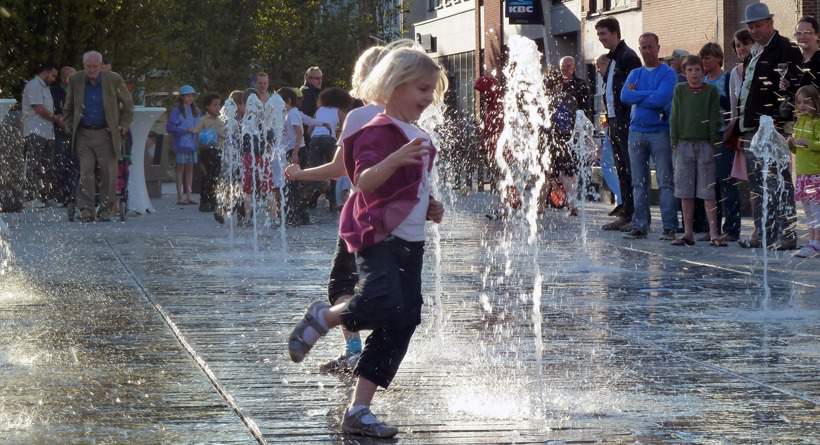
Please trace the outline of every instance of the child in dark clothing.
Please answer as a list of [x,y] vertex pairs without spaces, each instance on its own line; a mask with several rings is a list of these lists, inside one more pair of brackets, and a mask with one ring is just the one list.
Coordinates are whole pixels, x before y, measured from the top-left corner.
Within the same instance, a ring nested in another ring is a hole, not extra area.
[[198,134],[200,167],[202,171],[200,187],[200,199],[199,210],[203,212],[214,212],[216,207],[216,184],[220,175],[221,163],[221,148],[226,136],[225,124],[218,118],[221,105],[221,98],[215,94],[209,94],[204,97],[203,102],[207,114],[201,118],[193,130]]

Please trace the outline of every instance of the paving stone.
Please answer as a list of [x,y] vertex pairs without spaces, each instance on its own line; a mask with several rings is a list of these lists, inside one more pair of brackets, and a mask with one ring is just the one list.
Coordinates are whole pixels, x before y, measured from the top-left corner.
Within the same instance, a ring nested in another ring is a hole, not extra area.
[[[596,230],[607,220],[605,206],[591,205],[585,215],[588,232],[586,247],[579,241],[580,221],[549,210],[541,219],[538,247],[528,247],[519,230],[509,254],[513,273],[505,274],[505,251],[496,247],[505,224],[482,217],[491,204],[488,197],[478,194],[460,199],[441,227],[441,271],[436,274],[434,243],[428,243],[424,277],[425,311],[409,352],[391,389],[378,393],[373,410],[401,428],[398,444],[582,443],[677,444],[733,443],[820,444],[820,280],[815,262],[794,259],[787,253],[773,253],[770,261],[771,311],[761,312],[761,258],[736,246],[718,250],[704,244],[678,249],[656,239],[625,241],[620,234]],[[287,334],[311,301],[327,298],[325,285],[335,242],[335,217],[324,209],[312,211],[317,224],[287,230],[287,257],[277,231],[261,230],[256,254],[249,228],[238,229],[230,241],[226,228],[190,207],[180,209],[165,199],[156,202],[159,212],[120,223],[84,225],[64,223],[58,210],[46,209],[8,217],[16,263],[12,278],[0,284],[0,326],[5,354],[0,362],[0,436],[12,443],[34,443],[59,434],[68,443],[384,443],[339,435],[339,422],[352,388],[349,380],[318,373],[318,365],[338,355],[342,343],[336,333],[321,341],[303,364],[292,364],[286,354]],[[530,299],[536,262],[543,276],[540,337],[543,354],[538,360]],[[224,398],[234,401],[247,421],[259,426],[259,440]],[[201,367],[206,367],[226,395],[221,395]],[[170,320],[191,352],[185,349],[169,327]],[[483,309],[482,292],[493,310]]]

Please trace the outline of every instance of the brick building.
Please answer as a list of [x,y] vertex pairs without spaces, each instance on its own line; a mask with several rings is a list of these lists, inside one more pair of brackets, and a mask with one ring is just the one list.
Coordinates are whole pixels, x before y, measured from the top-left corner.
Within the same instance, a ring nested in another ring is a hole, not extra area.
[[[728,67],[735,62],[731,42],[734,32],[740,28],[745,8],[752,0],[597,0],[538,0],[544,24],[515,25],[505,16],[505,0],[416,0],[408,3],[404,19],[405,35],[422,43],[426,50],[447,68],[454,91],[454,106],[465,111],[476,109],[472,83],[486,69],[494,69],[499,63],[501,49],[511,34],[519,34],[532,38],[542,50],[546,48],[545,63],[556,64],[559,58],[566,55],[576,56],[580,76],[592,76],[592,64],[596,57],[606,51],[597,40],[595,24],[604,17],[618,18],[625,41],[637,51],[637,39],[644,31],[659,34],[662,58],[668,56],[678,47],[695,54],[708,41],[720,42],[726,54]],[[767,4],[775,17],[775,26],[784,36],[791,37],[797,21],[803,15],[818,16],[818,0],[768,0]]]
[[[735,59],[731,44],[734,32],[744,26],[740,22],[743,18],[746,6],[757,1],[743,0],[687,0],[685,9],[681,7],[681,2],[677,0],[643,0],[643,29],[657,33],[662,41],[662,56],[669,55],[674,48],[681,48],[696,54],[702,45],[709,41],[720,43],[727,56],[727,62],[733,63]],[[800,17],[805,15],[818,16],[817,0],[769,0],[765,2],[774,16],[775,27],[783,35],[791,38],[796,24]]]

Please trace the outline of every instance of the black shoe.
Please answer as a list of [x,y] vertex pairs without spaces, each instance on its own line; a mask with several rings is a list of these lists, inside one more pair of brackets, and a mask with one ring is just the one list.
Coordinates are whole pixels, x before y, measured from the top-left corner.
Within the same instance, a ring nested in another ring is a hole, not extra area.
[[214,220],[220,224],[224,224],[225,222],[224,216],[222,214],[218,213],[214,213]]
[[779,251],[786,251],[795,250],[798,248],[796,239],[784,239],[779,242],[774,244],[775,245],[770,245],[770,249],[773,249]]
[[675,240],[676,238],[676,231],[674,230],[664,230],[661,237],[660,236],[660,240],[671,241]]
[[635,229],[632,229],[628,234],[624,236],[624,239],[636,240],[639,239],[646,239],[647,237],[647,232]]
[[608,213],[608,216],[622,216],[623,210],[623,208],[622,203],[621,205],[617,205],[613,210]]

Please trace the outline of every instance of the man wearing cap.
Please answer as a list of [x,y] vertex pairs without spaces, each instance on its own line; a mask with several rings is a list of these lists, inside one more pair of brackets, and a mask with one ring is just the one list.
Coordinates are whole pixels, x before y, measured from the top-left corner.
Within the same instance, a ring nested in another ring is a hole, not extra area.
[[[117,73],[101,71],[102,55],[96,51],[88,51],[83,56],[84,69],[74,74],[69,81],[69,88],[63,109],[66,126],[73,133],[72,144],[80,164],[80,182],[77,194],[77,205],[80,209],[82,222],[91,222],[95,220],[110,221],[112,209],[116,199],[115,192],[117,169],[117,161],[121,156],[122,137],[127,133],[133,119],[133,101],[121,76]],[[98,167],[100,175],[100,212],[98,216],[95,211],[95,198],[96,190],[95,171]]]
[[[753,212],[755,224],[755,233],[750,240],[740,240],[741,247],[761,247],[761,242],[758,238],[762,232],[762,202],[761,197],[764,178],[762,170],[762,161],[749,151],[750,142],[758,128],[760,116],[766,115],[772,117],[777,127],[781,128],[784,123],[778,110],[783,100],[793,101],[795,90],[780,90],[778,68],[786,68],[785,76],[790,85],[799,86],[799,67],[802,62],[802,54],[798,46],[779,34],[773,25],[773,17],[766,4],[757,3],[746,6],[744,22],[755,42],[750,55],[744,60],[745,74],[739,97],[739,118],[733,131],[740,133],[746,154],[749,183],[753,199]],[[796,249],[794,190],[788,166],[781,172],[773,171],[766,175],[769,191],[777,188],[777,175],[781,175],[785,185],[783,194],[773,194],[769,199],[769,218],[766,222],[767,242],[781,250]],[[781,237],[779,244],[775,244],[778,233]]]

